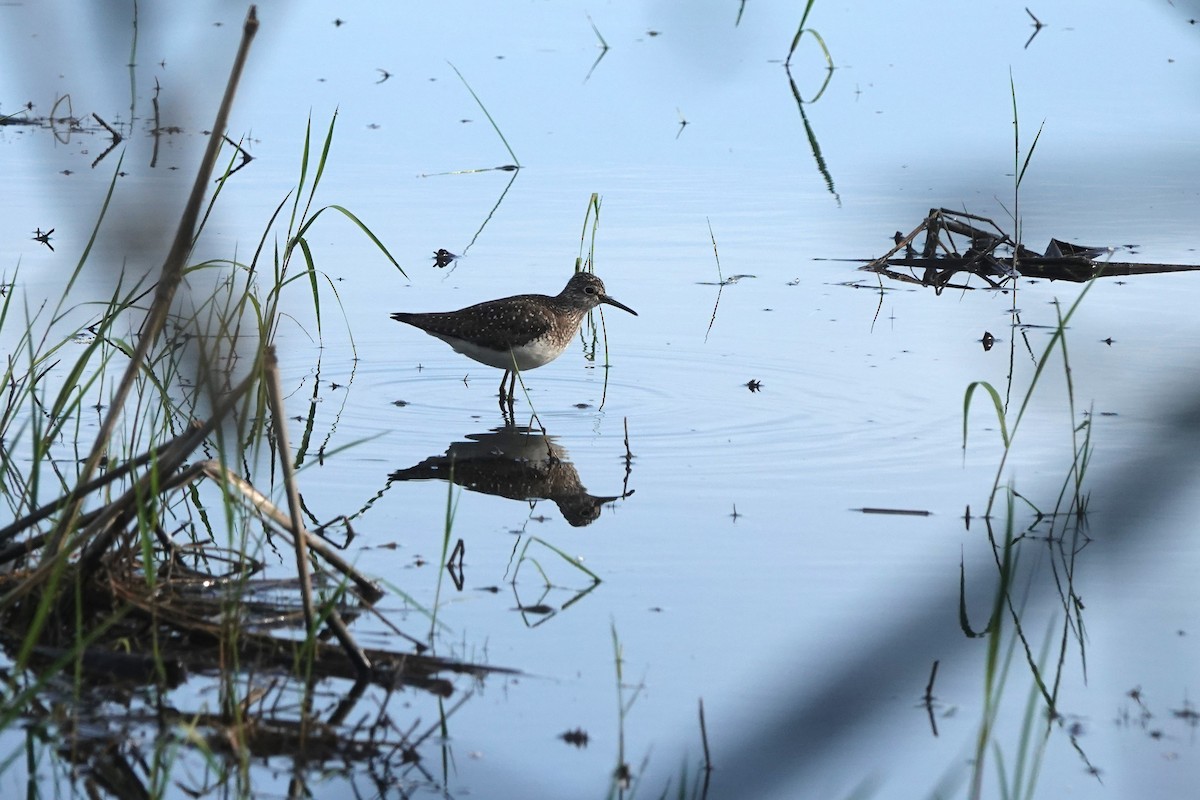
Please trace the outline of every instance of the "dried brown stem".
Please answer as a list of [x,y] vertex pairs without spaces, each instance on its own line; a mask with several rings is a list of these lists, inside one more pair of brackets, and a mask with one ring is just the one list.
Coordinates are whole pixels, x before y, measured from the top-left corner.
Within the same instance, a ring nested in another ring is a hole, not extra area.
[[304,524],[298,490],[295,483],[294,467],[291,460],[291,452],[287,434],[286,411],[283,401],[283,393],[278,370],[278,364],[274,347],[270,345],[266,349],[264,360],[264,378],[273,420],[273,425],[290,515],[288,528],[294,532],[293,541],[296,553],[297,569],[307,629],[310,635],[314,629],[314,615],[310,567],[307,548],[307,531]]
[[[276,523],[286,535],[294,535],[290,518],[279,509],[267,498],[244,479],[228,470],[216,461],[208,460],[198,464],[207,476],[240,494],[248,505]],[[307,548],[315,552],[331,566],[356,584],[360,596],[369,603],[374,603],[384,595],[378,586],[358,571],[318,537],[305,530]]]
[[[220,134],[225,130],[236,90],[245,65],[251,43],[258,29],[256,6],[251,6],[244,26],[242,39],[208,143],[172,245],[164,262],[153,303],[145,321],[129,364],[115,392],[90,454],[80,474],[79,483],[86,483],[94,474],[113,434],[127,399],[151,348],[165,324],[176,290],[181,281],[187,257],[191,249],[197,220],[221,144]],[[67,534],[74,526],[80,511],[82,499],[76,498],[62,517],[43,553],[42,567],[49,566],[58,557]]]
[[[304,523],[287,434],[286,412],[283,401],[283,394],[274,346],[267,346],[264,359],[264,374],[272,415],[277,447],[289,509],[289,528],[293,533],[298,575],[308,636],[314,635],[316,617],[313,602],[308,546],[310,536]],[[326,618],[326,623],[342,645],[351,661],[355,664],[361,676],[370,674],[371,663],[349,632],[336,609],[331,607]]]

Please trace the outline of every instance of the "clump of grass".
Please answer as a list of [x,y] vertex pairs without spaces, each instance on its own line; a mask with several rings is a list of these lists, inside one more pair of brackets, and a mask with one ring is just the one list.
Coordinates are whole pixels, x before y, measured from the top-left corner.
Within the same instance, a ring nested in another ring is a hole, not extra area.
[[[232,156],[205,205],[222,146],[225,123],[258,21],[252,8],[215,125],[174,239],[153,287],[118,276],[109,298],[76,302],[76,282],[107,219],[119,163],[84,251],[58,300],[20,309],[14,281],[1,293],[0,327],[19,344],[4,364],[0,414],[0,493],[14,519],[0,534],[0,634],[9,642],[19,686],[0,696],[0,727],[31,714],[30,728],[48,731],[67,719],[81,722],[72,735],[72,756],[91,765],[90,775],[125,774],[150,796],[162,796],[180,748],[198,751],[211,765],[230,752],[237,767],[216,769],[241,785],[252,759],[269,751],[353,759],[380,752],[399,753],[414,764],[416,740],[385,725],[345,735],[338,727],[349,707],[319,721],[311,699],[318,681],[335,678],[392,688],[407,684],[443,698],[454,690],[445,673],[481,676],[489,670],[450,659],[358,646],[343,619],[369,613],[383,592],[307,529],[294,471],[303,458],[289,446],[286,409],[274,357],[281,321],[297,316],[293,297],[307,298],[319,341],[328,324],[328,297],[340,308],[336,286],[319,268],[307,235],[327,210],[349,219],[400,269],[377,236],[347,208],[315,204],[334,138],[336,113],[318,149],[309,122],[296,187],[275,208],[250,261],[189,262],[194,245],[234,169]],[[139,720],[132,714],[109,742],[110,725],[88,723],[88,710],[31,702],[64,669],[74,676],[76,697],[108,683],[131,682],[158,694],[157,715],[164,728],[151,758],[142,752],[115,766],[100,761],[122,754]],[[220,710],[179,711],[166,694],[194,671],[219,676]],[[295,549],[295,576],[267,576],[261,554],[283,537]],[[255,674],[301,677],[302,703],[281,696],[293,688],[259,691]],[[79,444],[93,412],[90,398],[108,390],[92,445]],[[278,508],[256,487],[283,486],[287,510]],[[191,294],[187,284],[208,280],[217,290]],[[285,234],[268,247],[278,224]],[[70,323],[86,310],[87,323]]]

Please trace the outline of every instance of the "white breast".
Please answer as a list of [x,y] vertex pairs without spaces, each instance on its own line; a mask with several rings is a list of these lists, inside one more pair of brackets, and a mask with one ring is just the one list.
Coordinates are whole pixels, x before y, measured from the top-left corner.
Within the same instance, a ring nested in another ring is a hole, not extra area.
[[514,362],[519,370],[529,370],[545,365],[559,356],[562,350],[545,344],[543,339],[513,349],[511,353],[507,350],[502,351],[484,347],[466,341],[447,337],[437,336],[452,346],[454,350],[478,362],[498,369],[511,370]]

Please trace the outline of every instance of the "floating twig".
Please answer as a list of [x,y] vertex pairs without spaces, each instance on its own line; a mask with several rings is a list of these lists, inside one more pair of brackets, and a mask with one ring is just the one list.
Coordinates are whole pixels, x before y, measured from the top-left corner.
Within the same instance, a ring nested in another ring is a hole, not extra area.
[[586,15],[589,22],[599,42],[600,53],[589,70],[583,82],[586,83],[590,78],[596,68],[609,50],[609,46],[592,19],[590,15]]
[[851,509],[866,514],[905,515],[912,516],[930,516],[932,512],[925,510],[903,509],[864,507],[865,508]]
[[122,135],[112,127],[96,113],[92,113],[93,118],[108,131],[111,137],[111,142],[107,148],[92,161],[91,167],[95,168],[102,160],[108,156],[123,139]]
[[93,112],[92,116],[96,121],[108,131],[113,140],[114,144],[119,143],[123,139],[122,135],[97,114]]
[[245,150],[238,142],[234,142],[227,134],[222,134],[223,139],[240,153],[242,157],[242,162],[213,182],[219,182],[228,178],[246,166],[255,158]]
[[34,233],[32,239],[40,243],[44,244],[53,252],[54,248],[50,242],[51,235],[55,232],[54,227],[44,232],[38,227]]
[[1033,21],[1034,32],[1030,36],[1024,46],[1024,50],[1028,48],[1030,44],[1044,26],[1044,25],[1033,13],[1028,7],[1025,7],[1025,11]]
[[939,665],[939,660],[934,660],[932,667],[931,674],[922,699],[922,704],[927,709],[933,735],[937,738],[938,734],[934,712],[935,699],[932,693],[932,691]]
[[465,558],[465,543],[463,539],[459,538],[445,565],[450,576],[455,585],[457,591],[462,591],[465,583],[464,556]]

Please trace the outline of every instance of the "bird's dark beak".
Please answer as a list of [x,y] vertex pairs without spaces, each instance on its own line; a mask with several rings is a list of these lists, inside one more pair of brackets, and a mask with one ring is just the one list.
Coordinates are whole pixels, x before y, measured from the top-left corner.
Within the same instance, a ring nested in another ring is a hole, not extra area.
[[637,316],[637,312],[612,298],[604,294],[600,299],[600,302],[606,304],[614,306],[631,314]]

